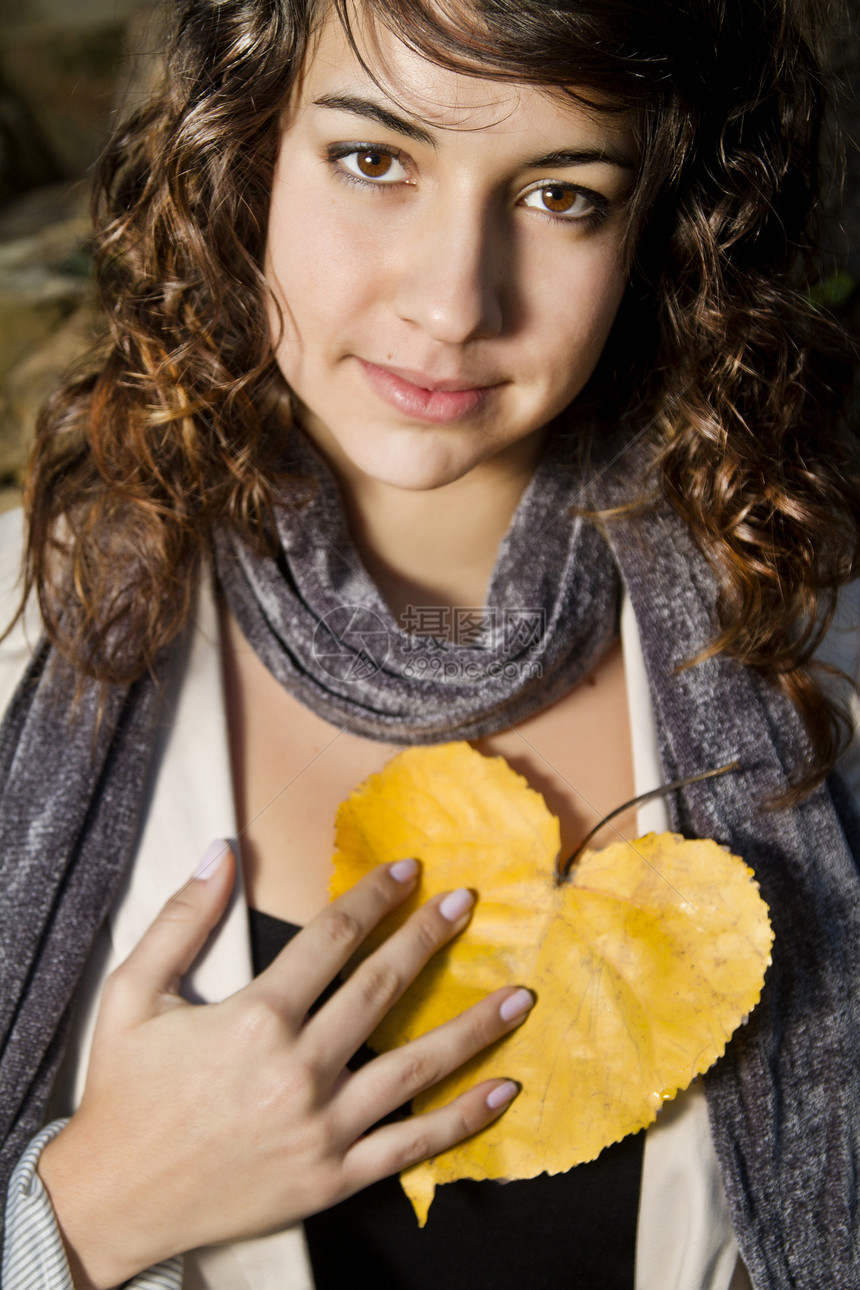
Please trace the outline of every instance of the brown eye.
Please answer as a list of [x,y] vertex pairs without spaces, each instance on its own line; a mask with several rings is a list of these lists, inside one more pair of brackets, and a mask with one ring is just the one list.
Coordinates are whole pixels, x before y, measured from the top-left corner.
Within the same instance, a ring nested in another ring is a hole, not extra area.
[[334,151],[329,154],[333,162],[341,169],[346,171],[358,180],[364,180],[381,187],[392,186],[409,181],[409,175],[403,163],[398,156],[380,148],[364,146]]
[[374,179],[384,178],[392,167],[393,159],[390,155],[370,150],[372,151],[359,152],[355,154],[357,169],[366,177]]
[[567,217],[573,222],[585,219],[599,208],[596,199],[567,185],[550,183],[538,186],[528,191],[521,200],[525,206],[558,216]]
[[572,190],[559,186],[553,186],[540,190],[544,206],[554,213],[564,214],[569,213],[580,199],[580,195]]

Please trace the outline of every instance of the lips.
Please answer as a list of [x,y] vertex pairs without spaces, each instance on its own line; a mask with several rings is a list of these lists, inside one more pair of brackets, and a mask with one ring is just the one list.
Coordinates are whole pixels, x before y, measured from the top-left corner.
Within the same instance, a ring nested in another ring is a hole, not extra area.
[[411,419],[437,424],[455,421],[476,411],[500,388],[501,383],[476,381],[472,379],[440,379],[409,369],[386,367],[359,358],[359,364],[372,388],[384,401]]

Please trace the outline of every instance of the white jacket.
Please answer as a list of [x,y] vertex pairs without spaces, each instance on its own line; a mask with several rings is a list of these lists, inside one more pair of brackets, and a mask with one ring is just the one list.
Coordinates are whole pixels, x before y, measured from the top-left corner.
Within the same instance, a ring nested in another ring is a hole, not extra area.
[[[217,614],[210,582],[201,588],[188,667],[163,753],[139,851],[94,948],[82,985],[71,1043],[52,1096],[49,1118],[72,1115],[81,1097],[100,990],[105,976],[125,958],[168,898],[186,880],[213,838],[229,838],[240,851],[232,789]],[[637,1239],[636,1290],[740,1290],[750,1284],[739,1261],[711,1140],[703,1092],[696,1085],[666,1107],[646,1137]],[[196,1251],[144,1274],[127,1284],[136,1290],[264,1290],[312,1290],[313,1279],[302,1229],[300,1225],[264,1238]],[[72,1285],[47,1197],[35,1171],[39,1150],[60,1126],[56,1122],[33,1143],[12,1179],[2,1277],[3,1290],[71,1290]],[[240,880],[227,914],[185,984],[183,993],[194,1002],[216,1001],[243,987],[252,976],[247,911]],[[621,617],[637,793],[656,786],[661,778],[650,699],[634,616],[627,603]],[[0,711],[4,711],[38,636],[38,621],[32,614],[0,648]],[[9,594],[20,560],[20,517],[15,513],[0,517],[0,619],[7,621],[15,601]],[[856,676],[860,638],[852,626],[860,620],[856,594],[845,598],[844,623],[827,637],[827,657]],[[639,833],[667,828],[666,805],[660,799],[639,810]],[[840,767],[856,792],[860,787],[860,747],[855,746]]]

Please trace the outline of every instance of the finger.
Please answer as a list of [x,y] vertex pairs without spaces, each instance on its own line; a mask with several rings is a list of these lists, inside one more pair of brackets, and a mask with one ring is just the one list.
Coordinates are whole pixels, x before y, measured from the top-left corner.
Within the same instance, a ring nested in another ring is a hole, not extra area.
[[417,861],[409,859],[378,867],[328,906],[288,943],[272,963],[247,989],[254,994],[263,994],[287,1019],[299,1024],[323,991],[336,977],[376,925],[414,891],[420,869]]
[[314,1060],[336,1075],[366,1039],[435,953],[452,939],[468,922],[474,901],[473,894],[466,888],[434,897],[414,912],[409,919],[361,964],[308,1024],[303,1039],[305,1050]]
[[235,864],[230,844],[220,839],[210,846],[188,883],[171,897],[125,961],[110,977],[105,1006],[109,1008],[117,1001],[123,1024],[133,1024],[154,1014],[165,995],[178,995],[182,977],[188,971],[224,911],[233,887]]
[[458,1016],[418,1038],[379,1056],[366,1064],[347,1081],[338,1095],[337,1111],[346,1138],[357,1137],[407,1101],[434,1085],[522,1024],[534,1004],[534,997],[527,989],[508,987],[491,994]]
[[509,1080],[497,1079],[479,1084],[444,1107],[385,1126],[358,1140],[347,1152],[344,1158],[344,1174],[348,1195],[420,1161],[437,1155],[478,1132],[500,1116],[520,1091],[518,1085]]

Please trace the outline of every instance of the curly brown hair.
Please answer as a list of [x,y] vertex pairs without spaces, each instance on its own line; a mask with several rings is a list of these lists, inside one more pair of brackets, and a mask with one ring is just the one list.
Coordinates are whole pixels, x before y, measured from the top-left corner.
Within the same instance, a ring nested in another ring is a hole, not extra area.
[[399,0],[189,0],[179,6],[162,90],[118,130],[100,164],[95,201],[98,279],[111,335],[96,363],[61,386],[42,413],[27,494],[30,530],[26,588],[37,589],[48,633],[81,672],[124,684],[150,668],[187,620],[199,563],[214,525],[235,525],[250,543],[267,547],[291,398],[273,358],[262,264],[281,112],[322,17],[333,8],[344,26],[382,24],[420,53],[454,70],[557,88],[606,111],[633,113],[641,145],[641,166],[630,210],[630,284],[608,346],[580,403],[598,419],[652,434],[659,484],[718,573],[721,632],[712,649],[725,651],[776,681],[800,707],[811,737],[810,783],[831,767],[841,743],[838,709],[820,694],[808,662],[833,612],[837,589],[855,573],[860,557],[858,447],[844,420],[847,359],[839,329],[807,299],[823,102],[820,67],[824,4],[801,0]]

